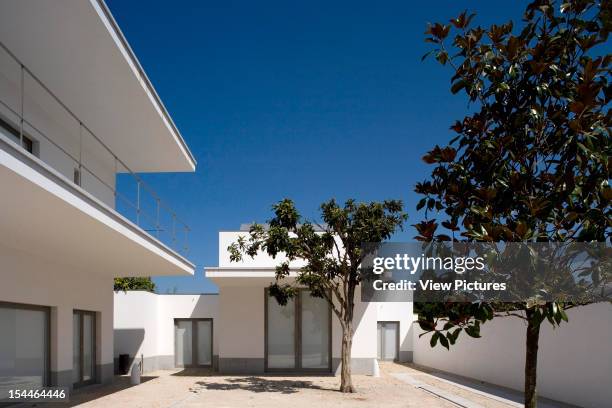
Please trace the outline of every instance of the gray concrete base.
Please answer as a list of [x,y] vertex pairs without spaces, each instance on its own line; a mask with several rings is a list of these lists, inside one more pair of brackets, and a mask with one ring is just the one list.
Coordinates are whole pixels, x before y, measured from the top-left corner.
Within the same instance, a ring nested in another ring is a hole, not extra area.
[[104,384],[108,384],[112,383],[114,376],[114,363],[108,363],[106,364],[96,365],[97,379],[96,383]]
[[64,370],[62,371],[51,371],[50,376],[50,382],[52,386],[67,387],[72,391],[73,385],[72,370]]
[[[143,364],[143,373],[152,372],[158,370],[170,370],[176,368],[174,355],[162,355],[156,356],[144,357]],[[212,355],[212,367],[214,371],[218,371],[219,363],[219,359],[218,355]],[[119,374],[119,358],[114,358],[114,368],[113,370],[114,374]],[[135,358],[132,357],[130,361],[130,367],[139,362],[141,357]]]
[[[112,383],[114,376],[114,363],[108,363],[106,364],[96,364],[95,371],[96,379],[95,384],[100,384],[107,385]],[[56,386],[67,387],[71,390],[73,390],[73,370],[65,370],[61,371],[51,371],[51,376],[50,381],[52,386]]]
[[[159,370],[171,369],[175,368],[175,364],[174,355],[163,355],[157,356],[144,357],[143,362],[143,373]],[[114,373],[119,375],[119,359],[115,357],[114,362]],[[131,367],[136,363],[140,362],[141,357],[134,358],[133,356],[129,356],[131,357],[129,365]]]
[[399,362],[405,363],[409,363],[413,362],[413,351],[404,351],[400,350],[399,353]]
[[264,373],[264,358],[218,358],[218,372],[225,374],[260,374]]
[[[352,374],[367,375],[374,375],[374,358],[351,358],[351,370]],[[341,365],[341,358],[332,358],[332,372],[336,375],[340,375]]]

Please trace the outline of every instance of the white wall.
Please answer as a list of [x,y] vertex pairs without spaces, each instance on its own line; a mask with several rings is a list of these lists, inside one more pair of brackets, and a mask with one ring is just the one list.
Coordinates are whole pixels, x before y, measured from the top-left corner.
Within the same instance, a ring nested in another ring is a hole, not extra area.
[[96,364],[110,366],[112,376],[113,352],[113,321],[113,298],[112,293],[113,279],[109,277],[99,277],[47,259],[38,258],[30,253],[24,253],[14,249],[0,246],[0,301],[51,307],[51,372],[60,374],[69,372],[73,366],[73,347],[72,340],[73,310],[78,309],[96,312],[98,347]]
[[213,318],[213,355],[219,355],[218,327],[219,321],[218,296],[213,294],[195,295],[170,295],[158,294],[142,291],[131,291],[125,292],[119,291],[114,294],[115,313],[114,318],[114,335],[115,359],[121,354],[129,354],[131,358],[144,356],[145,362],[145,371],[174,367],[174,318]]
[[217,326],[219,321],[218,296],[214,294],[192,295],[175,295],[157,295],[158,299],[158,353],[161,355],[174,355],[174,318],[213,318],[213,355],[218,355]]
[[413,314],[413,302],[376,302],[375,306],[377,310],[377,321],[395,321],[399,322],[399,332],[400,342],[399,346],[400,356],[399,355],[400,361],[411,361],[413,358],[413,333],[414,327],[413,323],[414,319]]
[[[24,117],[27,122],[24,126],[24,134],[35,142],[35,154],[41,159],[63,175],[69,180],[73,180],[73,170],[78,167],[78,158],[96,177],[84,170],[82,172],[81,186],[113,209],[116,203],[113,192],[115,185],[115,165],[113,157],[85,130],[80,131],[79,123],[27,74],[24,77],[25,98],[23,103]],[[11,108],[9,109],[0,103],[0,117],[19,129],[20,120],[16,113],[21,112],[20,67],[8,55],[4,50],[0,49],[0,100]],[[6,135],[0,128],[1,134]],[[54,142],[49,142],[47,138]]]
[[[219,233],[219,267],[240,268],[269,268],[279,264],[286,260],[285,255],[279,255],[275,259],[263,252],[258,253],[255,257],[244,256],[242,261],[238,262],[230,262],[230,253],[226,250],[231,244],[236,242],[240,236],[248,237],[248,232],[242,231],[223,231]],[[305,264],[300,259],[291,263],[291,267],[298,267]]]
[[[554,330],[547,321],[543,323],[540,338],[537,387],[541,396],[584,407],[598,407],[609,406],[612,396],[610,377],[612,373],[612,304],[601,303],[568,310],[569,322]],[[526,326],[522,320],[517,318],[499,318],[485,324],[481,329],[482,339],[473,339],[462,333],[457,342],[449,351],[439,346],[432,349],[429,345],[430,335],[417,338],[422,331],[415,324],[414,335],[414,360],[417,364],[519,390],[523,390],[524,375],[525,335]]]

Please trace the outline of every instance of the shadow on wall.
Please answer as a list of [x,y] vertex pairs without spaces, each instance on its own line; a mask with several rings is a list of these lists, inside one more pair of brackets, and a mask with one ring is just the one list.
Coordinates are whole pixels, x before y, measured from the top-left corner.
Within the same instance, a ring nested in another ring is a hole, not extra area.
[[119,354],[129,354],[130,358],[129,365],[131,367],[136,357],[140,357],[138,354],[144,341],[145,332],[144,328],[131,328],[127,329],[114,329],[114,350],[115,354],[114,363],[114,368],[115,374],[119,374]]

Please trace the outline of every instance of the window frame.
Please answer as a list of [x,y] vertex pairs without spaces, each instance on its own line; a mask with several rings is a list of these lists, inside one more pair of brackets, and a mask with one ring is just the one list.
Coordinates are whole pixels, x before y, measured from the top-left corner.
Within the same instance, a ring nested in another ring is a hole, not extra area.
[[294,299],[295,304],[294,307],[294,356],[295,360],[293,368],[272,368],[268,366],[268,357],[269,353],[268,346],[268,301],[277,301],[274,299],[270,299],[268,288],[264,288],[264,372],[277,373],[311,373],[328,374],[332,372],[333,364],[333,346],[332,342],[333,336],[333,319],[332,310],[326,299],[322,299],[327,303],[328,315],[328,363],[327,367],[321,368],[306,368],[302,367],[302,297],[304,293],[310,292],[309,288],[298,288],[298,294]]
[[[74,388],[77,388],[98,383],[97,382],[97,356],[98,352],[97,347],[97,314],[95,311],[91,311],[78,309],[73,309],[73,316],[75,315],[79,316],[79,331],[80,329],[79,338],[80,342],[79,347],[79,358],[80,372],[79,381],[72,383]],[[83,351],[84,351],[84,315],[88,315],[92,317],[92,374],[90,380],[84,380],[84,362],[85,360]],[[73,343],[73,353],[75,346]],[[73,332],[74,330],[74,323],[73,325]]]
[[45,334],[44,332],[45,351],[43,379],[42,383],[44,387],[52,386],[51,375],[51,349],[52,351],[51,342],[51,308],[47,306],[0,301],[0,308],[19,310],[17,309],[26,310],[40,311],[45,313]]
[[[174,348],[174,363],[176,368],[212,368],[214,359],[214,318],[174,318],[173,328],[174,330],[173,334]],[[176,335],[177,323],[183,321],[192,322],[192,337],[191,341],[192,353],[192,364],[186,365],[179,365],[177,361],[177,350]],[[211,340],[210,351],[211,359],[211,363],[207,365],[203,365],[197,364],[198,358],[198,337],[197,322],[200,321],[210,321],[211,333],[210,332]]]
[[[39,156],[36,152],[36,146],[39,144],[36,140],[25,133],[21,134],[19,130],[15,128],[12,124],[0,116],[0,127],[4,129],[18,139],[17,144],[21,144],[22,148],[34,156]],[[21,141],[22,137],[24,139]]]

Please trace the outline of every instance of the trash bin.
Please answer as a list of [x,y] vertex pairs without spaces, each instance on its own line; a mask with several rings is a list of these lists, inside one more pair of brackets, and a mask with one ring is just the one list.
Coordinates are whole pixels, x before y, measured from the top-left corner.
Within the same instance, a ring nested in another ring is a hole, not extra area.
[[130,358],[129,354],[120,354],[119,357],[119,372],[122,376],[123,375],[127,374],[129,371],[129,364]]

